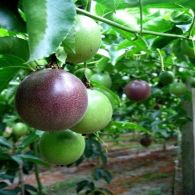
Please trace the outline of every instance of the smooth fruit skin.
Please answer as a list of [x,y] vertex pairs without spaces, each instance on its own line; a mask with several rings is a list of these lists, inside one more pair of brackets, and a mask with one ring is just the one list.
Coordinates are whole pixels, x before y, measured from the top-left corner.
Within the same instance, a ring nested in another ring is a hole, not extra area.
[[182,82],[175,82],[171,84],[169,88],[170,93],[175,94],[173,95],[179,96],[183,95],[187,90],[187,89],[186,85]]
[[173,82],[174,80],[174,73],[170,71],[164,71],[160,73],[159,78],[160,83],[165,86],[166,85],[167,85]]
[[83,118],[77,125],[70,129],[72,130],[79,133],[88,134],[93,133],[102,129],[106,127],[111,120],[112,118],[113,111],[112,106],[108,98],[102,93],[96,90],[87,89],[88,95],[88,105],[87,110]]
[[84,152],[85,146],[85,138],[80,134],[73,132],[69,130],[64,130],[66,131],[52,132],[45,132],[41,137],[39,146],[41,155],[42,155],[45,160],[52,164],[59,165],[67,165],[72,163],[79,159]]
[[95,73],[97,74],[93,74],[90,78],[90,81],[94,82],[98,82],[97,83],[104,86],[108,88],[111,88],[112,84],[112,81],[110,75],[107,73]]
[[86,16],[80,15],[78,15],[76,19],[75,30],[75,53],[70,51],[67,51],[67,61],[73,63],[78,63],[83,62],[91,58],[95,55],[99,48],[101,43],[101,33],[99,25],[92,19]]
[[124,91],[127,96],[130,100],[138,101],[142,101],[147,99],[150,96],[151,92],[151,91],[150,87],[146,81],[140,80],[135,80],[129,83],[125,86]]
[[22,81],[17,90],[15,102],[17,111],[23,120],[28,124],[33,127],[41,130],[50,131],[61,130],[72,127],[74,125],[82,118],[86,110],[88,101],[86,88],[82,82],[78,78],[71,74],[63,70],[55,69],[46,69],[31,74],[26,78]]
[[12,128],[13,132],[13,135],[17,137],[20,137],[25,135],[28,134],[29,130],[28,126],[26,124],[19,122],[15,124],[14,124]]

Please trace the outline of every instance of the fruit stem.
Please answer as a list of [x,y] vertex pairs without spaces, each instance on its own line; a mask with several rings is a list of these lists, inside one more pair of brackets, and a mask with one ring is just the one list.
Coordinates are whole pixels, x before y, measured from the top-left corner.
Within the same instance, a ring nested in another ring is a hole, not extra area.
[[157,51],[159,55],[161,64],[161,70],[164,71],[165,70],[164,66],[164,62],[163,57],[161,53],[160,49],[157,48]]
[[[79,8],[76,8],[77,12],[81,14],[85,15],[99,21],[101,21],[107,24],[115,27],[125,31],[127,32],[134,33],[140,33],[140,30],[133,30],[129,28],[128,27],[115,22],[100,16],[94,15],[90,13],[89,12]],[[186,36],[176,34],[164,33],[152,31],[147,30],[143,30],[142,33],[142,34],[146,34],[159,36],[170,37],[186,39],[191,40],[193,39]]]
[[90,12],[91,8],[91,6],[92,0],[89,0],[87,1],[86,10]]
[[[37,164],[35,162],[34,167],[34,171],[37,184],[38,190],[38,194],[40,195],[44,194],[42,192],[42,186],[41,181],[39,175],[39,169]],[[36,156],[38,153],[37,149],[37,145],[38,144],[34,143],[34,151]]]
[[19,183],[21,187],[21,195],[25,195],[24,181],[23,170],[23,163],[20,163],[19,168]]
[[142,0],[139,0],[140,16],[140,34],[142,34],[143,28],[143,11]]

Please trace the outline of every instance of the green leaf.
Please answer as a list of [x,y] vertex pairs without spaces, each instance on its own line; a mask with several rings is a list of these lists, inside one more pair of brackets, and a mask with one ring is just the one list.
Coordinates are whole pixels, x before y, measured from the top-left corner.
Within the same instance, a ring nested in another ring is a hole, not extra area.
[[92,174],[94,179],[97,180],[103,179],[108,183],[110,183],[112,179],[112,177],[111,173],[107,170],[102,168],[96,168],[93,172]]
[[120,5],[120,1],[118,0],[108,0],[110,1],[106,0],[97,0],[96,3],[97,1],[96,7],[96,11],[98,14],[99,15],[104,15],[104,13],[114,12],[119,6]]
[[27,161],[42,165],[43,165],[47,167],[50,165],[46,162],[35,156],[27,154],[19,154],[18,156],[24,160],[28,160]]
[[24,22],[20,16],[17,10],[17,6],[13,7],[13,6],[4,1],[5,2],[1,2],[0,7],[0,28],[4,28],[11,31],[20,32],[26,32],[26,27]]
[[17,73],[21,68],[26,68],[26,64],[24,64],[24,61],[19,58],[12,56],[7,55],[1,56],[0,54],[0,92],[7,87],[7,86],[9,82]]
[[[155,9],[145,8],[143,11],[143,28],[144,30],[148,30],[160,32],[164,32],[172,29],[173,27],[173,23],[168,19],[170,18],[172,13],[175,10],[159,9]],[[140,13],[139,8],[127,8],[129,9],[118,10],[113,14],[113,18],[115,21],[127,26],[131,29],[134,30],[138,31],[140,28]]]
[[120,107],[121,101],[118,95],[116,94],[111,90],[97,83],[98,82],[91,81],[91,82],[95,89],[100,91],[101,92],[105,95],[106,95],[108,99],[109,99],[111,103],[113,108],[117,108],[119,105]]
[[76,13],[74,3],[70,0],[37,0],[31,1],[27,0],[23,0],[23,6],[26,17],[27,23],[27,30],[29,37],[30,61],[40,59],[46,57],[55,52],[65,38],[72,27],[74,22]]
[[[145,6],[149,6],[153,5],[157,7],[161,7],[174,8],[178,7],[178,5],[182,5],[189,8],[195,9],[195,5],[194,1],[188,0],[177,0],[167,1],[166,4],[164,0],[142,0],[142,4]],[[127,2],[129,6],[133,7],[134,6],[139,6],[139,0],[128,0],[125,2]]]
[[105,130],[106,130],[112,133],[117,133],[121,134],[119,133],[124,132],[128,130],[129,132],[129,130],[132,131],[134,130],[143,132],[147,132],[147,130],[143,127],[140,125],[136,123],[125,121],[113,121],[108,125],[110,126],[107,126]]
[[11,36],[9,37],[0,37],[0,46],[1,44],[0,50],[0,54],[7,54],[11,55],[16,56],[24,60],[25,62],[29,57],[29,52],[28,45],[26,40],[15,37],[11,37]]
[[[150,7],[163,8],[161,7],[166,8],[177,8],[181,5],[187,8],[190,8],[194,10],[195,8],[195,2],[191,0],[176,0],[166,1],[166,2],[163,0],[142,0],[142,5],[145,7]],[[133,7],[138,7],[139,5],[139,0],[129,0],[123,1],[125,0],[120,0],[121,4],[120,2],[120,8]]]
[[18,191],[14,190],[6,190],[0,189],[0,194],[3,195],[14,195],[18,194]]
[[40,136],[35,132],[32,132],[32,133],[23,139],[19,146],[19,149],[24,149],[30,145],[31,144],[38,140],[39,140]]
[[9,141],[2,137],[0,137],[0,145],[8,148],[12,148],[12,145]]

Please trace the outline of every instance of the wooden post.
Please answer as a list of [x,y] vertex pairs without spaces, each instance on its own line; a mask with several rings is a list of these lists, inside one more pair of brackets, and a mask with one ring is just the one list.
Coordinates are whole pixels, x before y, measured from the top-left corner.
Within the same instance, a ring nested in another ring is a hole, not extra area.
[[193,87],[192,90],[192,101],[186,102],[184,103],[184,107],[187,113],[187,115],[191,120],[182,127],[182,165],[183,185],[183,195],[195,195],[195,90]]

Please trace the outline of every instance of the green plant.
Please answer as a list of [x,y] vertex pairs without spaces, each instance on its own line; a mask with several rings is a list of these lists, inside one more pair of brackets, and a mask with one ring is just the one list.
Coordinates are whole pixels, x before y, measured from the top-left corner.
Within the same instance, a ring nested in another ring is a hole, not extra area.
[[23,120],[33,127],[36,128],[47,131],[62,130],[70,127],[77,123],[83,116],[86,110],[87,104],[87,95],[85,87],[79,79],[73,75],[62,70],[51,70],[43,70],[33,73],[21,82],[18,88],[16,95],[16,108],[19,114]]
[[[159,85],[159,73],[165,70],[173,71],[176,79],[185,82],[195,73],[193,52],[187,53],[180,44],[190,43],[190,49],[193,49],[194,31],[193,27],[195,6],[194,2],[182,0],[169,2],[152,0],[142,1],[113,1],[99,0],[95,1],[47,0],[21,1],[1,0],[0,7],[0,139],[0,162],[1,170],[0,179],[4,181],[0,187],[0,194],[25,194],[32,193],[43,194],[39,175],[38,165],[46,165],[45,161],[41,160],[36,146],[43,132],[31,128],[30,133],[14,141],[8,132],[15,123],[20,120],[14,106],[14,98],[18,87],[23,79],[32,72],[48,69],[62,69],[80,78],[87,87],[97,90],[112,102],[112,110],[108,102],[108,117],[100,119],[103,115],[104,103],[97,108],[97,114],[87,123],[98,128],[92,130],[92,134],[87,136],[85,153],[73,166],[89,157],[96,161],[96,169],[93,173],[93,180],[81,183],[81,187],[86,185],[85,192],[93,193],[98,191],[95,181],[100,178],[110,181],[111,177],[108,170],[104,167],[107,157],[101,146],[101,131],[94,136],[93,132],[100,129],[112,140],[125,133],[137,132],[151,135],[155,138],[166,139],[177,135],[179,130],[189,119],[183,109],[184,101],[190,102],[190,93],[184,90],[179,97],[169,94],[169,86]],[[77,90],[73,90],[74,102],[71,94],[65,104],[60,104],[47,99],[47,94],[40,90],[43,99],[40,108],[35,112],[31,110],[31,114],[36,115],[36,120],[44,124],[49,124],[56,122],[58,118],[64,120],[71,117],[70,109],[63,113],[63,117],[59,117],[59,111],[65,107],[73,106],[79,116],[74,123],[83,115],[77,111],[82,108],[84,114],[84,105],[77,94]],[[145,93],[144,100],[147,96],[147,101],[127,101],[123,88],[129,80],[139,80],[150,82],[151,90],[150,98]],[[110,89],[95,81],[90,81],[90,75],[94,73],[108,73],[112,79],[112,88]],[[27,186],[22,179],[22,175],[34,172],[36,176],[38,187]],[[13,189],[8,190],[9,186],[6,179],[12,184],[18,174],[21,176],[19,184]],[[51,130],[65,128],[65,124],[59,127],[55,124],[46,126]],[[26,115],[30,115],[29,109],[32,105],[30,99],[26,107]],[[54,88],[64,92],[62,85],[58,88],[55,84]],[[101,120],[97,126],[95,121],[96,117]],[[48,119],[43,118],[42,113],[47,113]],[[192,179],[183,179],[188,182],[195,181]],[[193,164],[187,159],[186,163],[190,162],[189,167]],[[99,165],[100,158],[104,162]],[[29,96],[35,95],[34,90]],[[79,32],[77,27],[82,27]],[[94,102],[92,107],[96,107]],[[112,121],[110,121],[113,112]],[[7,136],[3,137],[7,132]]]
[[73,131],[84,134],[88,134],[93,133],[97,131],[101,130],[106,127],[111,120],[112,118],[113,111],[112,106],[108,98],[102,93],[94,89],[89,89],[87,90],[88,94],[88,105],[87,110],[84,115],[84,116],[79,123],[75,126],[71,128]]
[[66,131],[56,132],[52,132],[44,133],[42,136],[40,140],[40,144],[39,146],[41,154],[48,163],[59,165],[68,165],[74,162],[79,159],[84,152],[85,146],[85,138],[81,135],[76,133],[69,130],[64,130]]

